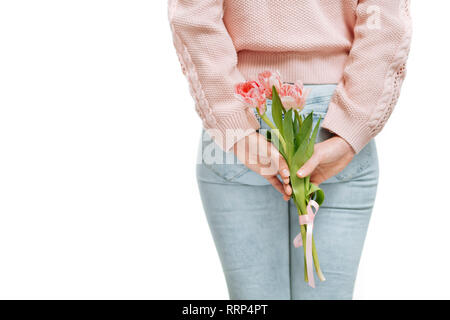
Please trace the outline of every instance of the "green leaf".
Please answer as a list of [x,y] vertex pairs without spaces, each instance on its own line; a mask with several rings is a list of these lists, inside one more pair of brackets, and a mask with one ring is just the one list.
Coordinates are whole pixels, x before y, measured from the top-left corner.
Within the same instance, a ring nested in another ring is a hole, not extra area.
[[295,110],[295,117],[299,124],[299,127],[301,127],[302,123],[302,116],[301,118],[300,114],[298,110]]
[[291,174],[291,183],[293,191],[293,197],[298,208],[302,214],[306,214],[306,206],[311,196],[314,196],[316,202],[320,205],[324,202],[324,192],[317,185],[310,183],[310,177],[302,178],[297,177],[297,172],[306,162],[312,155],[314,151],[314,147],[320,126],[321,119],[318,120],[314,128],[312,128],[313,120],[313,113],[311,112],[302,122],[295,120],[292,125],[296,126],[296,122],[298,122],[300,129],[295,135],[295,144],[298,146],[290,164]]
[[[306,205],[309,198],[308,192],[311,184],[310,183],[309,177],[303,178],[298,178],[296,174],[299,169],[303,166],[310,157],[308,154],[308,150],[310,145],[310,140],[312,128],[313,117],[312,113],[306,117],[301,126],[300,131],[296,137],[299,145],[293,157],[290,165],[291,167],[291,181],[293,192],[295,196],[296,205],[297,205],[302,214],[306,214]],[[313,135],[317,135],[316,131]],[[316,128],[313,130],[317,131]]]
[[299,137],[299,141],[302,142],[307,138],[309,142],[310,133],[311,134],[313,119],[313,113],[311,112],[304,120],[300,130]]
[[[277,149],[283,157],[287,160],[286,154],[284,149],[277,135],[277,134],[272,133],[273,130],[271,130],[270,133],[271,137],[271,141],[272,143]],[[274,130],[278,130],[278,131],[280,130],[276,129]]]
[[283,118],[282,116],[283,112],[283,108],[281,100],[275,87],[276,86],[273,86],[272,91],[273,91],[272,98],[272,117],[278,129],[280,129],[280,132],[283,132]]
[[323,190],[321,188],[314,184],[310,183],[308,192],[306,193],[307,198],[312,195],[314,195],[316,203],[317,202],[320,206],[323,202],[325,197]]
[[292,108],[285,113],[285,114],[283,122],[283,136],[285,140],[287,149],[286,153],[288,157],[288,163],[290,163],[290,161],[294,153],[294,138],[293,123],[293,119]]
[[310,138],[309,144],[307,150],[307,157],[308,159],[312,156],[314,151],[314,147],[316,139],[320,125],[321,119],[320,117],[316,124],[313,132]]
[[306,155],[306,151],[308,144],[306,138],[305,140],[301,142],[299,147],[295,153],[291,161],[290,166],[290,175],[291,183],[295,201],[297,206],[302,213],[302,214],[306,214],[306,207],[305,182],[306,178],[300,178],[297,176],[297,172],[300,168],[307,160]]
[[297,171],[291,169],[291,173],[290,176],[293,194],[293,197],[297,207],[300,211],[302,214],[306,214],[305,187],[304,180],[306,179],[302,178],[299,178],[296,174]]
[[310,158],[307,155],[309,143],[309,137],[311,136],[312,124],[312,113],[307,116],[305,120],[304,120],[297,138],[299,145],[292,159],[291,164],[293,168],[296,172]]
[[298,135],[300,131],[300,124],[299,119],[297,116],[297,111],[295,111],[294,121],[293,121],[294,139],[294,150],[297,150],[300,142],[297,138]]
[[269,130],[264,130],[266,138],[270,143],[272,139],[271,136],[271,131]]

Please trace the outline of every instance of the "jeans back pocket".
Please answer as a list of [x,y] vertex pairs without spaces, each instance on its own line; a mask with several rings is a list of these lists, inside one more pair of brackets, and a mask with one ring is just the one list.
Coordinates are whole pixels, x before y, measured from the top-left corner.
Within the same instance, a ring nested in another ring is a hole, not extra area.
[[359,153],[355,155],[351,162],[339,173],[335,177],[338,181],[342,182],[351,180],[365,175],[371,172],[375,173],[376,176],[378,176],[378,161],[376,149],[375,141],[373,138]]
[[226,152],[218,145],[214,142],[206,131],[207,130],[202,130],[202,136],[199,151],[199,157],[198,164],[209,171],[213,173],[218,177],[226,181],[231,182],[235,181],[241,176],[251,170],[241,162],[232,151]]

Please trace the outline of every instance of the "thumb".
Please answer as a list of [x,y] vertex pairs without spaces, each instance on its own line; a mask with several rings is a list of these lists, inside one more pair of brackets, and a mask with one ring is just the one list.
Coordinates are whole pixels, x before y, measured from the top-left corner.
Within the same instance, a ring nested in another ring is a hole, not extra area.
[[297,176],[301,178],[303,178],[311,175],[319,164],[319,158],[314,153],[313,155],[297,172]]

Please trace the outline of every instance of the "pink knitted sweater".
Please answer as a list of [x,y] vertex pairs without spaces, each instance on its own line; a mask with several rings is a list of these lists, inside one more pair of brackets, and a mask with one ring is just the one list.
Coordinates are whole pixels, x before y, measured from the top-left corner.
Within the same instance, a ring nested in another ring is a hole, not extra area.
[[[409,11],[409,0],[169,0],[169,18],[174,42],[183,70],[190,83],[191,92],[196,102],[196,108],[206,129],[215,129],[215,139],[225,150],[229,150],[236,141],[260,127],[252,111],[242,105],[234,96],[234,84],[255,78],[258,73],[267,70],[278,70],[281,74],[283,81],[292,82],[299,80],[306,84],[339,83],[322,126],[345,139],[358,152],[382,129],[396,104],[405,74],[405,68],[411,37],[411,25]],[[239,132],[232,138],[231,132]]]

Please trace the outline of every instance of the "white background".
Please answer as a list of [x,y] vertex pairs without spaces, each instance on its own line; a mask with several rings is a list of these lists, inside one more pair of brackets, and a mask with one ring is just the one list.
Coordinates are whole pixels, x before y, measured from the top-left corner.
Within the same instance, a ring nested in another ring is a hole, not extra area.
[[[194,110],[194,104],[173,47],[167,16],[166,1],[112,0],[0,0],[0,298],[164,299],[227,299],[226,285],[199,198],[194,171],[201,124]],[[378,195],[360,267],[355,293],[356,299],[450,299],[450,261],[448,246],[450,242],[450,211],[447,205],[450,156],[448,152],[450,105],[448,101],[449,55],[445,32],[449,23],[450,1],[413,1],[414,35],[408,74],[399,104],[384,130],[377,139],[381,173]]]

